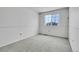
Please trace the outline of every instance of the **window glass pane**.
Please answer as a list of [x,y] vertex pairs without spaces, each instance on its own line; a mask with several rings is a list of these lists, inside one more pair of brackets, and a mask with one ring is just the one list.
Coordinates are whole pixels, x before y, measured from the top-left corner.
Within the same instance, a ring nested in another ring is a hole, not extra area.
[[45,25],[49,26],[48,25],[50,26],[51,25],[58,25],[59,24],[60,16],[59,14],[55,14],[53,15],[45,15],[44,19]]
[[55,22],[56,20],[56,15],[52,15],[52,22]]
[[44,19],[45,23],[46,24],[51,22],[51,16],[53,15],[45,15]]
[[54,25],[58,25],[59,23],[60,15],[59,14],[56,14],[52,15],[52,24]]
[[59,23],[60,18],[59,14],[56,14],[56,23]]

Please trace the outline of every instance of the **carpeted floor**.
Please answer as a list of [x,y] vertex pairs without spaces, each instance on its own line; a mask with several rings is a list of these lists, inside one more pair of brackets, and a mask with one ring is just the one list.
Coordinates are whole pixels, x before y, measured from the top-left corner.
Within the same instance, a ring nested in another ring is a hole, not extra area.
[[27,39],[22,40],[12,44],[5,46],[0,48],[0,52],[71,52],[72,50],[69,43],[68,39],[67,39],[56,37],[47,36],[43,35],[38,35],[31,37]]

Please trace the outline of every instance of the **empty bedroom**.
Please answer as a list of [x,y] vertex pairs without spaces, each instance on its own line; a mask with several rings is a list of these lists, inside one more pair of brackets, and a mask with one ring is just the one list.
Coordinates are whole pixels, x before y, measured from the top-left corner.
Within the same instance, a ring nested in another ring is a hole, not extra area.
[[79,51],[78,43],[79,41],[77,38],[78,38],[79,30],[78,26],[78,22],[79,16],[78,18],[79,12],[79,8],[77,7],[0,7],[0,52],[75,52]]

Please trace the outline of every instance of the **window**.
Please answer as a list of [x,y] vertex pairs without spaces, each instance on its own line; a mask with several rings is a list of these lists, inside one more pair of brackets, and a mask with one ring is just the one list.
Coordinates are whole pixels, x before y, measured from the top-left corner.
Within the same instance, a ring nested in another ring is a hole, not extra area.
[[49,26],[53,25],[51,26],[57,26],[59,23],[60,15],[59,14],[56,14],[52,15],[45,15],[44,19],[45,23],[45,25]]
[[59,14],[54,14],[56,15],[52,15],[51,19],[52,19],[51,23],[52,21],[52,25],[58,25],[59,24],[59,20],[60,18]]
[[46,15],[45,18],[45,25],[50,25],[51,21],[51,15]]

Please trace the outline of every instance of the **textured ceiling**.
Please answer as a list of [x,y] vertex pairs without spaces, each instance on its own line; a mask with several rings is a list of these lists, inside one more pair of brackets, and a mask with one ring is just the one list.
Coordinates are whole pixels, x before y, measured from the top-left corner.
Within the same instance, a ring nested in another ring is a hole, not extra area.
[[61,8],[64,8],[62,7],[31,7],[31,9],[39,13],[40,12],[44,12],[54,10]]

